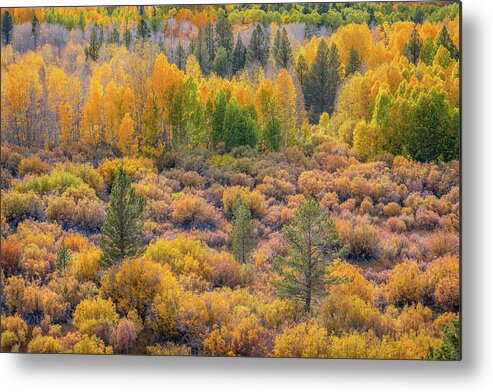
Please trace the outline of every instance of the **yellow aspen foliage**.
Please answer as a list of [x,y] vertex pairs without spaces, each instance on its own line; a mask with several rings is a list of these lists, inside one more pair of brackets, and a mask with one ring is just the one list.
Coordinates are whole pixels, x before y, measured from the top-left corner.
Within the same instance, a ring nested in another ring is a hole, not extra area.
[[117,146],[122,154],[125,156],[133,156],[137,155],[138,144],[136,136],[134,135],[135,131],[134,127],[135,123],[132,119],[128,113],[126,113],[121,122],[118,133],[118,139]]
[[87,100],[82,109],[82,140],[87,143],[93,146],[98,146],[103,140],[104,109],[103,94],[103,89],[97,78],[93,77],[91,83]]
[[115,145],[118,139],[118,132],[120,124],[119,105],[120,107],[120,93],[118,89],[113,81],[111,81],[106,88],[104,99],[104,113],[105,123],[104,127],[105,131],[105,142],[111,145]]
[[283,145],[287,146],[295,141],[296,137],[300,135],[295,134],[295,130],[297,125],[298,119],[296,102],[297,98],[296,90],[291,77],[286,69],[282,69],[279,73],[274,87],[277,100],[277,116],[284,133],[284,138]]
[[366,59],[371,51],[373,44],[373,39],[368,25],[364,23],[360,24],[351,23],[341,27],[332,35],[331,39],[337,46],[341,62],[347,66],[349,57],[350,49],[352,48],[356,49],[360,58]]
[[189,55],[186,62],[185,69],[186,75],[191,77],[199,83],[203,76],[202,73],[199,63],[197,59],[194,55]]

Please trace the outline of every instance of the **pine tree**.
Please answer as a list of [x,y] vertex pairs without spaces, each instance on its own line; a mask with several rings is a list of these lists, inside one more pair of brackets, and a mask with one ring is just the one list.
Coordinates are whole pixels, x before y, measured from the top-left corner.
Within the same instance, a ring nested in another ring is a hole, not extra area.
[[216,55],[216,47],[214,37],[214,29],[211,23],[209,22],[208,22],[205,28],[204,33],[205,44],[207,53],[210,60],[215,59]]
[[142,248],[143,234],[143,226],[142,215],[144,207],[144,198],[136,195],[130,179],[127,175],[124,169],[120,166],[111,190],[108,210],[102,230],[101,244],[102,256],[99,263],[104,267],[108,267],[129,257],[133,257],[139,254]]
[[444,26],[441,31],[438,37],[437,38],[437,46],[438,48],[441,44],[442,45],[449,51],[450,55],[454,60],[458,60],[459,58],[459,52],[457,48],[451,38],[446,27]]
[[191,52],[195,57],[199,63],[201,69],[204,74],[209,74],[212,59],[209,58],[209,54],[207,50],[207,47],[204,33],[202,29],[199,29],[198,35],[191,43]]
[[186,60],[186,56],[185,51],[181,43],[182,42],[179,42],[176,49],[174,56],[174,61],[176,65],[180,70],[184,70],[185,68]]
[[338,276],[327,278],[326,270],[333,260],[341,255],[345,250],[341,245],[341,240],[336,230],[335,225],[321,209],[319,204],[315,199],[311,198],[299,207],[291,224],[284,227],[282,233],[287,249],[287,257],[280,257],[275,260],[274,266],[280,277],[274,283],[277,293],[280,297],[288,297],[303,303],[305,312],[310,312],[314,301],[325,293],[327,285],[341,283],[348,280]]
[[144,17],[142,16],[140,21],[137,27],[136,37],[142,41],[146,41],[150,39],[151,35],[151,28],[150,28],[148,23]]
[[14,26],[12,17],[9,11],[5,11],[2,21],[2,34],[4,38],[5,45],[7,45],[11,42],[11,38],[13,29]]
[[34,15],[31,24],[31,34],[33,38],[34,46],[35,51],[36,49],[38,44],[39,34],[39,21],[35,13]]
[[102,44],[103,34],[96,25],[92,27],[89,44],[85,49],[86,62],[89,58],[93,61],[97,61],[99,57],[99,51]]
[[301,54],[300,54],[295,68],[295,72],[299,82],[302,87],[304,86],[305,78],[309,71],[307,63],[303,55]]
[[359,70],[361,64],[361,60],[357,50],[353,47],[350,48],[350,49],[347,68],[346,69],[348,75],[352,74],[357,71]]
[[457,318],[452,321],[444,325],[443,328],[444,335],[442,344],[436,348],[430,347],[428,352],[423,359],[436,360],[461,360],[461,339],[459,318]]
[[333,43],[330,50],[323,39],[318,46],[316,57],[313,64],[306,76],[306,81],[303,86],[303,92],[305,96],[305,102],[306,108],[310,113],[310,118],[313,123],[317,123],[321,114],[325,112],[332,114],[334,109],[336,94],[341,82],[339,74],[340,63],[337,48]]
[[282,28],[282,34],[280,29],[277,30],[276,36],[274,42],[273,53],[276,64],[279,68],[288,68],[292,61],[292,51],[289,39],[285,28]]
[[70,249],[64,246],[63,246],[58,249],[57,253],[56,264],[56,268],[61,271],[64,271],[68,264],[72,256]]
[[264,67],[267,63],[269,52],[268,43],[262,26],[259,23],[252,34],[247,50],[247,54],[246,58],[248,63],[251,64],[257,63]]
[[421,39],[415,25],[409,41],[406,45],[404,49],[404,53],[411,63],[417,65],[420,57],[420,54],[423,43]]
[[234,223],[231,240],[232,250],[238,261],[245,264],[248,260],[251,252],[255,246],[254,227],[253,229],[252,218],[250,208],[245,202],[241,202],[236,209],[234,215]]
[[212,129],[211,142],[214,149],[216,149],[219,145],[225,141],[224,130],[224,119],[227,105],[227,101],[223,90],[219,90],[218,94],[216,96],[214,104],[214,108],[212,124]]
[[240,34],[238,34],[238,35],[235,47],[233,53],[232,67],[232,71],[233,75],[234,75],[244,68],[246,61],[246,48],[243,43]]
[[120,33],[119,32],[117,27],[115,25],[112,30],[108,39],[107,42],[112,44],[119,45],[121,41]]
[[218,20],[215,27],[215,47],[217,48],[224,47],[229,55],[230,55],[233,49],[233,43],[234,39],[231,25],[228,19],[223,15],[221,15]]
[[283,139],[283,134],[281,125],[279,121],[273,116],[266,124],[263,131],[263,135],[265,143],[266,148],[271,151],[278,151],[284,138]]
[[224,47],[220,47],[217,52],[216,56],[212,64],[212,70],[219,76],[223,77],[227,77],[230,73],[231,65],[226,49]]
[[129,49],[132,42],[132,35],[129,29],[125,29],[124,34],[123,40],[125,45],[127,49]]

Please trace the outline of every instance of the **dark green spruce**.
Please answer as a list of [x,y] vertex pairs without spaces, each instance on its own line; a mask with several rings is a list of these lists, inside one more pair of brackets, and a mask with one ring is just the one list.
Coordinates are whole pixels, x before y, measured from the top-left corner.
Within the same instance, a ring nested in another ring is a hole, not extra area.
[[336,230],[334,222],[328,218],[327,214],[322,211],[318,202],[311,198],[299,207],[291,224],[283,228],[282,233],[286,248],[286,256],[277,258],[274,263],[274,267],[280,278],[273,283],[278,296],[290,298],[303,303],[305,312],[311,312],[314,302],[325,293],[327,285],[338,284],[350,280],[340,276],[327,277],[326,271],[328,266],[346,250],[342,245],[340,237]]
[[254,228],[253,228],[251,212],[249,207],[245,202],[241,202],[236,209],[234,215],[234,223],[231,240],[231,244],[232,250],[238,261],[245,264],[249,259],[251,252],[254,248],[256,243],[254,235]]
[[144,198],[136,195],[130,179],[127,175],[124,169],[120,167],[112,186],[109,203],[109,206],[102,230],[102,237],[100,246],[102,251],[102,256],[99,263],[104,267],[108,267],[123,260],[123,259],[136,256],[141,252],[143,243],[143,221],[142,217],[144,206]]

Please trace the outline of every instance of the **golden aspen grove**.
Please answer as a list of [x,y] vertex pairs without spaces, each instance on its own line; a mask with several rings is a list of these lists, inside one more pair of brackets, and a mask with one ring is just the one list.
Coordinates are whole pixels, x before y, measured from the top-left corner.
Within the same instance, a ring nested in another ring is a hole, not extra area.
[[1,8],[1,352],[337,358],[460,360],[460,4],[456,2],[366,2],[362,3],[327,3]]

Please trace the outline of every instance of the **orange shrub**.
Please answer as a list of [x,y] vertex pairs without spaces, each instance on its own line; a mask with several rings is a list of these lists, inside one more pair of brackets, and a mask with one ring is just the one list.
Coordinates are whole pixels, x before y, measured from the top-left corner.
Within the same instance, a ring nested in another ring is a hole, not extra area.
[[73,252],[80,252],[83,250],[87,249],[89,243],[88,242],[87,238],[78,233],[72,232],[68,232],[70,233],[67,233],[63,240],[63,242],[64,246],[71,250]]
[[118,353],[128,354],[133,347],[137,339],[137,332],[134,323],[126,318],[121,318],[118,323],[112,338],[112,343],[114,350]]
[[402,219],[395,217],[389,217],[387,220],[387,227],[390,231],[398,233],[402,233],[402,232],[406,231],[406,224]]
[[191,194],[186,194],[179,197],[171,203],[172,217],[175,222],[186,228],[200,228],[209,229],[213,228],[218,224],[219,218],[218,212],[202,198]]
[[24,246],[20,243],[16,241],[13,237],[10,237],[6,239],[1,238],[1,265],[2,269],[7,276],[13,275],[18,272],[21,266],[21,262],[23,254]]
[[252,315],[245,318],[238,324],[229,324],[220,328],[216,327],[204,340],[203,344],[204,350],[204,354],[214,356],[244,356],[265,357],[271,352],[272,338],[271,334],[267,329],[261,325],[259,321],[255,316]]
[[396,203],[394,202],[390,202],[392,203],[387,204],[383,209],[384,214],[388,217],[391,217],[400,215],[401,210],[400,206]]
[[241,283],[241,265],[236,260],[232,254],[225,252],[221,252],[214,255],[210,258],[208,262],[211,267],[212,272],[213,276],[212,281],[214,285],[219,287],[226,286],[233,288]]

